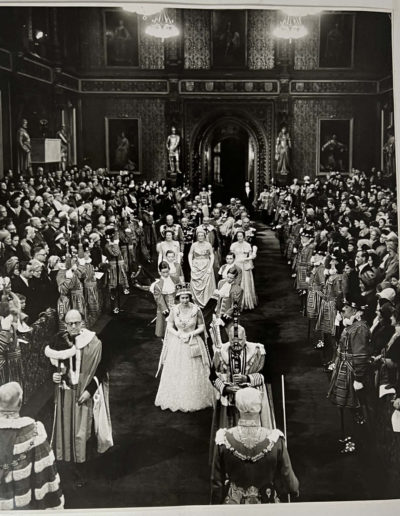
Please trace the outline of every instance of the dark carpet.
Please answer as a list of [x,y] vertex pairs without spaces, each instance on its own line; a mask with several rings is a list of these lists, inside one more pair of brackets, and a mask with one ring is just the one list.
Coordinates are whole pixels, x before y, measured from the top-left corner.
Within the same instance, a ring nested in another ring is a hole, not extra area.
[[[121,314],[109,322],[100,335],[103,345],[111,348],[113,357],[110,374],[110,398],[115,446],[105,454],[87,463],[88,484],[81,488],[75,488],[69,468],[60,469],[67,508],[131,507],[208,504],[209,492],[208,447],[212,414],[210,409],[194,413],[173,413],[153,406],[159,381],[155,377],[162,342],[154,336],[154,326],[147,325],[155,315],[155,305],[149,293],[137,291],[128,298]],[[278,426],[283,430],[281,400],[281,374],[285,374],[288,444],[294,469],[300,481],[300,501],[366,500],[387,497],[385,475],[369,439],[362,435],[366,446],[355,455],[345,456],[338,455],[339,420],[335,409],[326,398],[328,379],[322,370],[320,356],[307,342],[307,320],[301,316],[299,301],[294,292],[288,268],[280,256],[278,243],[273,232],[264,226],[259,226],[259,253],[256,262],[256,286],[260,303],[256,310],[243,314],[241,321],[247,329],[248,340],[265,343],[267,354],[266,375],[272,386]]]

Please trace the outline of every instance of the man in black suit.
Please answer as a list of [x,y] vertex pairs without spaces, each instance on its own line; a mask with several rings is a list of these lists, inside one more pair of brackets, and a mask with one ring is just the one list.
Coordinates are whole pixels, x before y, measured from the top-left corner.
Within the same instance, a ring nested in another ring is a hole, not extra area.
[[20,275],[13,278],[11,283],[12,291],[17,294],[22,294],[26,299],[26,306],[25,311],[29,318],[29,322],[31,323],[35,322],[33,318],[35,313],[34,307],[35,299],[35,293],[33,288],[31,284],[31,280],[33,275],[31,262],[24,261],[20,263]]

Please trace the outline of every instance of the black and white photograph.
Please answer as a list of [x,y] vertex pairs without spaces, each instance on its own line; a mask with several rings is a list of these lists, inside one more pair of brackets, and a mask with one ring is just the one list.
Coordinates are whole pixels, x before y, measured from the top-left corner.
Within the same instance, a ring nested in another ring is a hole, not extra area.
[[322,68],[349,68],[353,66],[354,36],[355,18],[352,13],[326,13],[321,16],[320,23],[320,35],[319,46],[320,44],[319,65]]
[[319,171],[323,173],[335,171],[344,172],[348,173],[351,169],[352,157],[352,139],[353,119],[319,119]]
[[247,14],[245,10],[223,10],[212,12],[212,60],[214,68],[242,68],[246,67],[247,29]]
[[139,43],[138,30],[138,21],[136,13],[120,10],[104,10],[104,26],[105,54],[106,66],[115,67],[121,66],[124,67],[138,67],[138,47]]
[[290,0],[289,5],[233,0],[190,0],[94,3],[12,0],[0,6],[0,512],[65,510],[74,514],[220,514],[395,515],[400,510],[400,303],[398,181],[400,165],[395,143],[400,129],[400,5],[393,0],[365,0],[364,4],[323,0],[312,7]]
[[140,119],[112,118],[107,117],[105,120],[105,127],[107,158],[106,157],[107,168],[111,171],[121,171],[140,172]]

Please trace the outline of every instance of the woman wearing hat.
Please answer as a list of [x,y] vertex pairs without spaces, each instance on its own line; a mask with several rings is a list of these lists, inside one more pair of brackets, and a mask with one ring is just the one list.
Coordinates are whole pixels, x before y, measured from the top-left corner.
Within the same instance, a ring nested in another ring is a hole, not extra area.
[[179,411],[187,412],[200,410],[213,405],[213,387],[209,380],[210,368],[210,359],[205,342],[205,326],[203,316],[200,308],[192,302],[192,295],[189,283],[183,283],[176,286],[176,296],[178,303],[170,308],[170,313],[167,320],[167,327],[159,364],[159,371],[162,365],[161,377],[156,399],[154,404],[164,410]]
[[290,494],[298,495],[299,483],[294,473],[286,446],[283,433],[279,430],[261,427],[260,416],[263,392],[251,387],[240,389],[236,394],[236,406],[240,413],[238,425],[230,429],[222,428],[217,432],[215,440],[218,447],[211,484],[213,504],[248,504],[279,503],[279,496]]

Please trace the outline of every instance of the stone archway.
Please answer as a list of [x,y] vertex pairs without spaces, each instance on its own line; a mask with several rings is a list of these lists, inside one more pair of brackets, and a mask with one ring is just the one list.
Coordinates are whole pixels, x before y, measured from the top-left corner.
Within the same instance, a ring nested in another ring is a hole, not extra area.
[[[242,103],[225,105],[216,105],[216,103],[209,103],[205,105],[196,104],[197,110],[186,110],[188,130],[186,141],[186,165],[189,172],[189,179],[196,191],[204,184],[213,182],[215,174],[212,161],[213,143],[220,138],[220,142],[229,137],[234,137],[239,133],[247,136],[248,144],[245,179],[252,182],[256,194],[261,190],[263,185],[270,182],[272,169],[273,111],[273,103],[266,103],[262,105]],[[194,123],[190,116],[200,112],[202,116]]]

